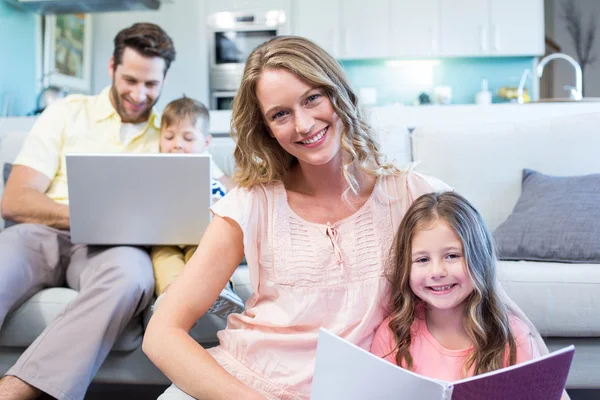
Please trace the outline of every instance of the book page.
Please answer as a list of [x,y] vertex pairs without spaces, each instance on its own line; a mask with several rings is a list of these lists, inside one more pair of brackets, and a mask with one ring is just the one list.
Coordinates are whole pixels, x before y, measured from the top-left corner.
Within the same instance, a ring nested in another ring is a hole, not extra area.
[[319,334],[314,377],[312,387],[311,400],[330,400],[334,399],[353,400],[443,400],[446,384],[407,371],[356,346],[321,328]]
[[574,353],[574,347],[570,346],[545,356],[526,362],[459,381],[452,384],[453,388],[452,400],[474,400],[478,399],[495,400],[559,400],[563,392]]

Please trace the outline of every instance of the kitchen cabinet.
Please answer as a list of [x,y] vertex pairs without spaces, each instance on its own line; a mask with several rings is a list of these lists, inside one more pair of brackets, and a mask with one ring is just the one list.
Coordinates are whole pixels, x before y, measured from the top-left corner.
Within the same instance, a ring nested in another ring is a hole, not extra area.
[[544,0],[346,0],[292,0],[292,33],[309,38],[319,44],[338,59],[433,57],[524,56],[544,55]]
[[543,0],[455,0],[451,1],[440,0],[440,56],[531,56],[544,54],[544,7]]
[[545,54],[544,25],[544,0],[490,0],[490,54],[509,55],[537,55],[541,56]]
[[323,48],[333,56],[339,59],[341,50],[340,47],[341,27],[340,23],[341,15],[340,0],[294,0],[292,4],[291,17],[291,30],[294,35],[301,36],[313,41]]
[[440,13],[439,0],[394,0],[391,4],[391,8],[390,12],[391,18],[391,32],[390,39],[391,54],[395,57],[399,57],[438,56],[440,47]]
[[440,0],[440,55],[447,56],[462,56],[483,55],[489,53],[489,2],[486,0]]
[[345,0],[341,2],[341,31],[342,35],[341,42],[342,46],[341,53],[339,58],[351,59],[386,58],[391,56],[390,19],[390,5],[392,0]]

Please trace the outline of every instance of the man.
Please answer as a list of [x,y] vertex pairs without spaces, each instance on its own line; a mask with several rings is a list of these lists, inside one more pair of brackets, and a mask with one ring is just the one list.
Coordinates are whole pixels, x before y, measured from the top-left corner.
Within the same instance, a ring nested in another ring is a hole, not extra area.
[[65,160],[64,155],[69,152],[158,152],[159,122],[153,108],[160,94],[168,70],[176,54],[171,38],[159,27],[152,24],[140,23],[123,30],[114,39],[114,52],[109,62],[109,73],[113,84],[96,96],[70,96],[50,106],[37,120],[16,160],[2,198],[1,209],[3,218],[20,223],[0,232],[0,277],[0,329],[7,314],[42,288],[68,285],[79,292],[78,296],[68,305],[25,352],[0,382],[0,399],[33,399],[44,393],[60,400],[83,399],[89,384],[128,321],[141,314],[151,301],[154,285],[152,265],[147,251],[133,247],[106,247],[73,245],[70,240],[70,228]]

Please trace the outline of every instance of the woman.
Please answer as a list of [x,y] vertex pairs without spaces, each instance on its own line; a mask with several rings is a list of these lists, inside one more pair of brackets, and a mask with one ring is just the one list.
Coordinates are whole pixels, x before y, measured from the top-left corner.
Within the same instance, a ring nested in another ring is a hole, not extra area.
[[[297,37],[277,37],[256,48],[248,58],[240,88],[234,102],[232,127],[236,135],[235,157],[237,170],[234,178],[239,185],[211,208],[214,217],[194,255],[162,301],[148,327],[143,348],[150,358],[175,384],[159,399],[309,399],[319,327],[324,327],[364,349],[369,349],[375,330],[384,318],[387,284],[384,274],[394,234],[404,213],[413,200],[424,193],[448,189],[442,182],[411,172],[404,173],[383,161],[375,136],[359,110],[357,97],[338,63],[326,52],[308,40]],[[220,346],[205,350],[187,334],[193,323],[211,306],[245,254],[248,264],[253,292],[243,313],[230,315],[226,329],[218,334]]]

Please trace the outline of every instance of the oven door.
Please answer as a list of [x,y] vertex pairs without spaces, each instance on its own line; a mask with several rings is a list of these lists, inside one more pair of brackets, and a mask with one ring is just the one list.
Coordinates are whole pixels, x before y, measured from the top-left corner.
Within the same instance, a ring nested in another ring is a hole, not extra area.
[[277,29],[268,29],[252,30],[249,29],[245,30],[226,30],[213,32],[214,50],[214,66],[219,66],[225,64],[244,64],[249,55],[254,48],[277,35]]
[[231,110],[232,108],[233,102],[236,92],[234,91],[217,91],[212,93],[211,106],[213,110]]

